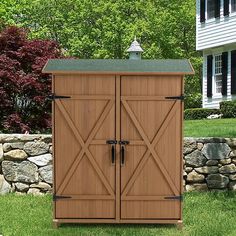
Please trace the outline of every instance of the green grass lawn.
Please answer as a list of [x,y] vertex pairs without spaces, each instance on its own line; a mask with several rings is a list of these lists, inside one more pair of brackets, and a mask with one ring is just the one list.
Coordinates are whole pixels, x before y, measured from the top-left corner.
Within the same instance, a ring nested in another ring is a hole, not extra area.
[[236,139],[236,118],[234,119],[225,119],[205,120],[207,119],[201,120],[188,120],[184,121],[184,136],[187,137],[226,137],[230,138],[235,137]]
[[5,236],[56,236],[76,236],[80,235],[85,236],[109,236],[107,235],[118,236],[122,235],[129,236],[137,236],[142,235],[147,236],[151,235],[166,236],[219,236],[236,236],[236,226],[235,222],[236,216],[236,193],[230,192],[214,192],[202,193],[196,192],[194,193],[186,193],[184,203],[184,228],[182,232],[177,230],[175,226],[171,225],[87,225],[71,224],[63,225],[58,229],[52,229],[52,211],[51,196],[29,196],[31,195],[20,196],[12,194],[0,197],[0,232]]

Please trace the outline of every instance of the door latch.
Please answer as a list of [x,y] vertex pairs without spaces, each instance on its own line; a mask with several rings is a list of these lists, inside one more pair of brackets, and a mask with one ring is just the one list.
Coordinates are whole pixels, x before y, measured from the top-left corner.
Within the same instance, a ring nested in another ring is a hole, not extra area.
[[120,143],[118,144],[123,145],[127,145],[131,142],[124,140],[122,140],[118,142]]
[[116,154],[115,147],[116,143],[117,145],[117,141],[115,140],[107,140],[106,143],[110,145],[111,145],[111,159],[112,165],[115,165]]
[[121,166],[124,166],[125,162],[125,146],[129,144],[129,141],[124,140],[120,140],[122,141],[119,141],[119,143],[121,146],[120,153],[121,151],[121,161],[120,159],[121,163]]

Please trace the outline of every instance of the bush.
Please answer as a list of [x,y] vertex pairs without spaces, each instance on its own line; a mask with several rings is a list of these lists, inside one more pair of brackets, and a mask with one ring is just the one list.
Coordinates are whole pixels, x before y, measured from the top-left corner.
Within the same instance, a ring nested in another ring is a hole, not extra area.
[[185,99],[184,103],[185,109],[196,108],[201,108],[202,104],[202,97],[201,93],[196,93],[194,94],[187,94],[185,95]]
[[220,109],[213,109],[199,108],[195,108],[193,109],[186,109],[184,112],[184,119],[187,120],[191,120],[204,119],[208,117],[210,115],[215,114],[219,114],[221,113]]
[[234,101],[224,101],[220,103],[220,107],[221,113],[222,113],[224,118],[236,118],[236,100]]
[[0,109],[1,113],[0,120],[0,130],[7,133],[14,132],[18,133],[29,132],[45,132],[49,130],[51,126],[51,105],[49,102],[45,102],[45,97],[51,93],[51,83],[50,76],[41,72],[44,65],[49,58],[59,58],[61,54],[57,43],[49,40],[31,40],[27,39],[27,34],[24,29],[12,26],[12,27],[7,28],[0,33]]

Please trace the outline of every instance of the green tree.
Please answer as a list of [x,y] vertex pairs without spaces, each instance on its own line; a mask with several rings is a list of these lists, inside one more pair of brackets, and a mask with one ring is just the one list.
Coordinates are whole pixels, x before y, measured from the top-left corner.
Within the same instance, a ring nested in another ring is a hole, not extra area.
[[15,24],[32,29],[30,30],[30,38],[37,38],[57,40],[64,49],[66,55],[75,56],[81,58],[128,58],[126,50],[136,35],[145,51],[142,58],[154,59],[167,58],[189,58],[193,64],[196,75],[186,79],[186,93],[189,95],[201,92],[201,58],[198,52],[195,51],[195,0],[180,1],[176,0],[169,1],[163,0],[106,0],[42,0],[2,0],[0,7],[0,20],[8,24]]

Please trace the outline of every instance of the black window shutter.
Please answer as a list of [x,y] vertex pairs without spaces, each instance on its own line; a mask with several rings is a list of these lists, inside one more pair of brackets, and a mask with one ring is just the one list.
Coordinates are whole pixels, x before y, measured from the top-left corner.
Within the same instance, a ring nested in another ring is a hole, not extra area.
[[231,94],[236,94],[236,50],[235,50],[231,52]]
[[229,0],[224,0],[224,16],[228,16],[229,14]]
[[220,16],[220,2],[222,1],[218,0],[215,0],[215,18],[219,18]]
[[205,0],[200,0],[200,22],[205,22]]
[[207,57],[207,97],[212,97],[212,69],[213,57],[214,56],[210,55],[208,56]]
[[228,72],[227,74],[228,70],[228,52],[223,52],[222,55],[222,95],[227,95],[227,76]]

